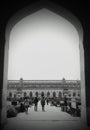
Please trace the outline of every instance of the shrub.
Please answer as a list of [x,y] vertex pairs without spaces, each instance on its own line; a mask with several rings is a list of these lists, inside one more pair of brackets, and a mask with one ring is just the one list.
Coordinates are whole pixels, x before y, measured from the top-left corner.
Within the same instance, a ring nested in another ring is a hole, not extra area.
[[14,106],[10,105],[8,105],[7,108],[7,116],[8,118],[12,117],[16,117],[17,113],[17,112]]

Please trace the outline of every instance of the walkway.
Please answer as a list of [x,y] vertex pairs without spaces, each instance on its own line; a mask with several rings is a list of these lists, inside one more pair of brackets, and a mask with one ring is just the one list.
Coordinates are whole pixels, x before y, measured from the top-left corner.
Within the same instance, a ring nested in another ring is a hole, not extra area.
[[51,106],[49,103],[49,105],[45,105],[45,112],[42,112],[42,110],[41,105],[39,100],[38,107],[38,111],[36,111],[38,112],[34,111],[34,107],[33,105],[30,109],[29,107],[28,114],[27,113],[23,113],[22,115],[22,113],[18,114],[17,118],[20,120],[20,119],[25,120],[30,120],[28,121],[33,120],[35,121],[38,120],[40,121],[41,120],[51,120],[49,121],[54,120],[80,120],[80,118],[78,117],[73,117],[69,114],[65,112],[62,112],[60,107]]

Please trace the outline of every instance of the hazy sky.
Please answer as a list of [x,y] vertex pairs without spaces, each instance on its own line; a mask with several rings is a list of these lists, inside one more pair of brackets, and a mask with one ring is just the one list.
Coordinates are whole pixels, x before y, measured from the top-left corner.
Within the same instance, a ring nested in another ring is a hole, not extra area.
[[80,79],[80,69],[79,40],[78,34],[76,30],[72,24],[63,18],[48,10],[44,9],[41,10],[31,15],[26,17],[17,23],[14,27],[11,32],[9,46],[9,54],[8,75],[8,79],[11,80],[20,79],[20,77],[23,77],[23,79],[29,80],[60,80],[64,77],[67,79]]

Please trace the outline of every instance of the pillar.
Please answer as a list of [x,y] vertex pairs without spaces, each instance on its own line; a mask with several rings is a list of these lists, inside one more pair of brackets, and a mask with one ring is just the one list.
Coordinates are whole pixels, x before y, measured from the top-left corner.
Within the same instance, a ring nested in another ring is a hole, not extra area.
[[5,33],[4,32],[5,28],[2,26],[0,30],[0,119],[1,121],[0,122],[2,126],[7,122],[6,106],[7,92],[7,71],[8,61],[7,63],[8,59],[8,51],[4,51],[7,50],[8,45],[5,43]]

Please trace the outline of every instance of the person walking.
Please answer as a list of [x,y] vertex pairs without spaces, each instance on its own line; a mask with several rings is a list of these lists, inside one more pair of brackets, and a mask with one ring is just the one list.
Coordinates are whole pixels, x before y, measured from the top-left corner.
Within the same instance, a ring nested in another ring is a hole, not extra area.
[[65,95],[64,100],[64,110],[66,113],[67,109],[67,97]]
[[49,101],[48,99],[48,97],[47,100],[46,99],[47,102],[47,106]]
[[42,111],[45,111],[45,100],[44,96],[42,96],[41,101]]
[[62,98],[60,102],[61,110],[62,111],[64,111],[64,99]]
[[37,111],[38,102],[38,98],[36,97],[35,97],[34,101],[35,107],[34,105],[34,110]]
[[25,106],[23,102],[21,102],[20,105],[20,112],[25,112]]
[[72,116],[76,116],[76,107],[77,109],[76,102],[76,98],[74,96],[71,100],[71,106]]
[[24,101],[25,109],[26,113],[28,113],[29,102],[28,99],[24,99],[26,100]]

